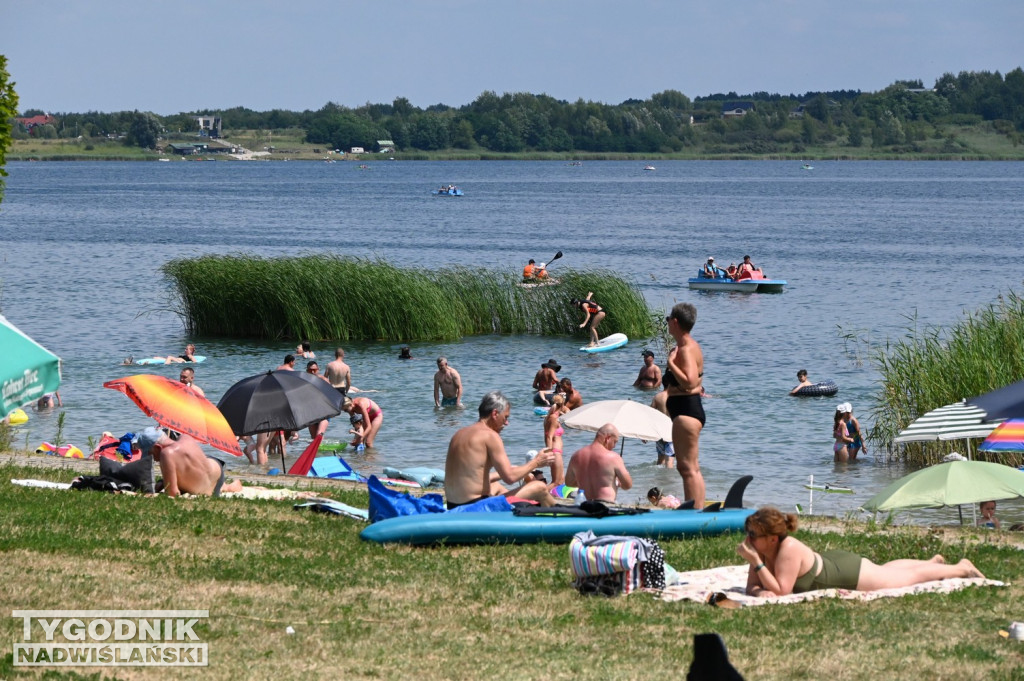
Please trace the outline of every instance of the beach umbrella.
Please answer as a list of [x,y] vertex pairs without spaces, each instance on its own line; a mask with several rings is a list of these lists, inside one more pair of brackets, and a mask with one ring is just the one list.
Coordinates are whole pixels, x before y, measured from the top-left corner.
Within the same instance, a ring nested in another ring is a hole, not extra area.
[[141,374],[105,382],[103,387],[120,391],[126,395],[148,416],[153,418],[164,427],[186,434],[217,449],[238,456],[243,456],[237,440],[228,423],[216,406],[179,381],[155,374]]
[[322,377],[302,372],[283,370],[275,370],[245,378],[231,386],[223,395],[217,405],[235,434],[240,436],[281,430],[294,431],[339,414],[344,397]]
[[896,480],[863,504],[863,508],[869,511],[887,511],[914,508],[935,508],[979,503],[983,501],[1009,499],[1024,496],[1024,472],[1002,464],[976,461],[955,461],[939,464],[922,469]]
[[1011,419],[999,425],[985,440],[979,447],[979,451],[985,451],[1005,453],[1015,453],[1024,452],[1024,419]]
[[3,389],[0,393],[0,418],[4,418],[14,410],[30,402],[37,400],[45,394],[58,390],[61,381],[60,368],[60,359],[21,331],[0,314],[0,385]]
[[985,421],[998,421],[1006,419],[1024,419],[1024,379],[984,394],[966,400],[967,404],[985,411]]
[[629,438],[651,441],[663,440],[672,442],[672,421],[667,415],[647,405],[631,400],[605,400],[590,403],[571,411],[560,418],[561,423],[567,428],[595,432],[608,423],[614,424],[624,439]]
[[987,413],[983,408],[971,405],[964,401],[960,401],[930,411],[916,419],[901,431],[893,441],[898,444],[912,442],[941,441],[987,437],[999,423],[987,421]]

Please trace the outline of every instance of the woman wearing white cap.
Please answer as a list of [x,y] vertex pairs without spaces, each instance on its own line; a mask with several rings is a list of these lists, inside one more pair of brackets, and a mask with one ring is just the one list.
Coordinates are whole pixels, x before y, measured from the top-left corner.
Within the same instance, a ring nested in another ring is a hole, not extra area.
[[833,435],[835,439],[834,448],[834,462],[843,463],[855,458],[855,454],[851,456],[850,450],[850,446],[855,441],[850,435],[848,427],[848,422],[852,409],[849,403],[842,403],[837,405],[834,420]]

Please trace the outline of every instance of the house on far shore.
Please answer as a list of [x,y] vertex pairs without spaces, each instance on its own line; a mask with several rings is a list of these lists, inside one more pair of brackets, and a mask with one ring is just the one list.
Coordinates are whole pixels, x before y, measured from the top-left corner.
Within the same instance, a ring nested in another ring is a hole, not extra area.
[[197,122],[200,136],[207,136],[211,138],[217,138],[221,137],[222,127],[222,120],[220,117],[206,116],[197,116],[193,118]]
[[391,140],[377,140],[378,153],[394,153],[395,149],[395,143]]
[[365,152],[364,148],[363,147],[353,146],[350,151],[351,154],[364,154]]
[[17,118],[16,121],[27,130],[30,131],[37,126],[51,124],[55,124],[56,120],[54,117],[47,114],[23,118]]
[[753,102],[724,102],[722,106],[721,116],[724,118],[739,117],[745,116],[749,112],[754,110]]

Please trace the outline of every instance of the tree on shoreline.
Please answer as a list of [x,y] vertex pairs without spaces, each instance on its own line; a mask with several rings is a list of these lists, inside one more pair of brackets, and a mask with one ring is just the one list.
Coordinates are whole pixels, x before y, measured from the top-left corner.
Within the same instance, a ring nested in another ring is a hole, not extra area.
[[17,115],[18,97],[14,89],[14,85],[7,70],[7,59],[4,55],[0,55],[0,203],[3,199],[5,184],[3,178],[8,175],[4,168],[6,159],[6,153],[11,143],[13,127],[13,119]]

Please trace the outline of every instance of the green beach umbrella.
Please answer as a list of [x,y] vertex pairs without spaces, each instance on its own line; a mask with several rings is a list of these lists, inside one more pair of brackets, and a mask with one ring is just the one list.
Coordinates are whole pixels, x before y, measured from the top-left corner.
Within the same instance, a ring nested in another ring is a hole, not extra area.
[[914,508],[933,508],[979,503],[984,501],[1009,499],[1024,496],[1024,471],[997,463],[974,461],[953,461],[928,467],[898,479],[863,504],[864,509],[870,511],[887,511]]
[[0,315],[0,402],[0,418],[7,416],[13,410],[38,399],[46,393],[56,391],[60,384],[60,359],[33,340],[8,321],[4,316]]

